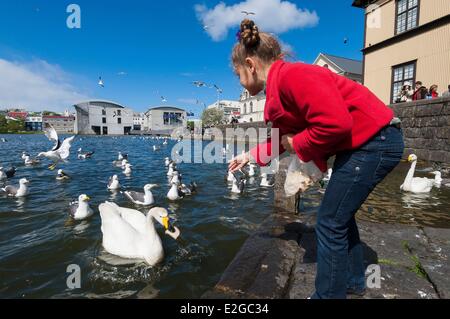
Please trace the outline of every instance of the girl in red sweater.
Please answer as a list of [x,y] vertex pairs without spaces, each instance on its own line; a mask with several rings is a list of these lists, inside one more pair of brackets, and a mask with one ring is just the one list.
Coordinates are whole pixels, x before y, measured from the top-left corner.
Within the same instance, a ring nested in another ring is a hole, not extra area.
[[329,157],[336,156],[332,177],[318,213],[316,229],[317,239],[317,267],[316,290],[313,298],[346,298],[347,293],[363,294],[365,290],[365,268],[363,262],[363,251],[355,218],[356,213],[373,190],[399,163],[403,154],[404,146],[401,129],[391,124],[394,117],[393,111],[389,108],[364,86],[332,72],[326,68],[299,63],[290,63],[283,61],[283,56],[279,42],[271,35],[260,32],[252,20],[243,20],[239,34],[239,42],[233,49],[232,60],[235,71],[243,87],[253,96],[266,89],[265,122],[272,122],[272,127],[279,130],[280,141],[269,140],[247,153],[239,156],[232,160],[229,167],[232,172],[239,170],[252,160],[262,166],[268,165],[270,161],[286,152],[297,154],[300,160],[307,163],[312,161],[325,173]]

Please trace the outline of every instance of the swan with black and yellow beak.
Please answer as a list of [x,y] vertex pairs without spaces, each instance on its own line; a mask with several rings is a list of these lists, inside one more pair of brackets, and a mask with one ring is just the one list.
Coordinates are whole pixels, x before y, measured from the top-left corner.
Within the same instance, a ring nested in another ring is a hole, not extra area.
[[103,246],[106,251],[111,254],[122,258],[143,260],[151,266],[155,266],[164,259],[164,251],[161,239],[156,231],[154,223],[155,220],[164,227],[165,234],[177,240],[181,233],[179,229],[171,225],[168,212],[163,208],[152,208],[146,216],[140,212],[135,210],[120,207],[114,203],[108,202],[99,205],[100,214],[102,223],[101,228],[103,235]]

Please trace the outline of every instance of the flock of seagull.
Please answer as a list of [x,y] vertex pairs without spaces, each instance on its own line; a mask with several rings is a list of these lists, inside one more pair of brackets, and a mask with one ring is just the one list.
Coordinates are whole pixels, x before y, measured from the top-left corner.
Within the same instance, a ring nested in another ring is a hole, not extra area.
[[[101,221],[102,241],[104,249],[110,254],[127,259],[144,261],[152,266],[160,262],[164,256],[161,240],[155,228],[155,221],[163,227],[166,235],[177,240],[181,234],[180,230],[172,224],[168,211],[164,208],[155,206],[155,198],[152,191],[160,185],[148,184],[144,186],[142,192],[127,190],[123,189],[120,181],[119,174],[115,174],[109,180],[106,186],[107,190],[116,193],[120,192],[123,196],[137,207],[150,209],[146,215],[137,210],[121,207],[111,202],[105,202],[99,206]],[[41,164],[41,160],[45,158],[53,162],[48,168],[52,171],[61,163],[67,161],[75,136],[66,139],[61,142],[55,129],[49,124],[44,129],[46,137],[55,144],[51,150],[39,153],[36,158],[32,158],[30,154],[23,152],[22,157],[25,166],[32,167]],[[166,196],[169,201],[178,201],[197,194],[198,186],[196,182],[185,183],[176,163],[167,156],[161,164],[165,166],[167,174],[169,188]],[[241,176],[236,173],[230,173],[225,176],[232,193],[240,194],[244,192],[249,179],[257,176],[256,165],[250,164],[247,168],[240,170]],[[81,194],[77,200],[68,204],[69,217],[76,221],[81,221],[91,218],[95,213],[89,204],[91,198],[85,194]],[[29,195],[29,181],[25,178],[21,178],[18,186],[10,185],[4,186],[0,191],[12,198],[23,198]],[[128,154],[119,152],[116,160],[112,161],[113,166],[121,170],[126,177],[132,176],[134,166],[130,163]],[[17,171],[15,167],[5,170],[0,166],[0,183],[4,184],[16,175]],[[77,155],[78,160],[88,160],[94,157],[95,152],[85,152],[80,148]],[[70,182],[71,178],[64,170],[58,169],[55,178],[56,180]],[[273,180],[266,174],[261,174],[261,187],[270,187],[274,185]],[[154,139],[163,139],[162,145],[168,145],[168,138],[151,137]],[[161,143],[152,147],[155,152],[161,151]],[[222,150],[225,158],[229,153],[229,145]]]

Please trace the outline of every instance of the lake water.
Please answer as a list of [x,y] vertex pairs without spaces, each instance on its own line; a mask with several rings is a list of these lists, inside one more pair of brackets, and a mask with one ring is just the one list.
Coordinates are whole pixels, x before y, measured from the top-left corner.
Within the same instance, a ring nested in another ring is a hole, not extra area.
[[[36,167],[25,167],[21,158],[22,151],[26,151],[35,156],[38,152],[51,149],[52,145],[43,135],[19,136],[6,135],[7,143],[0,143],[0,166],[7,168],[14,164],[18,170],[16,177],[8,182],[16,185],[21,177],[30,179],[30,195],[22,200],[12,199],[0,194],[0,298],[69,298],[73,297],[106,298],[197,298],[215,285],[246,239],[272,211],[273,191],[259,187],[259,179],[252,180],[244,195],[232,195],[224,178],[227,168],[226,164],[179,164],[185,182],[196,181],[199,186],[198,195],[173,203],[166,199],[168,188],[164,158],[170,154],[174,141],[157,153],[151,149],[155,141],[138,137],[77,137],[73,146],[70,162],[59,165],[73,178],[66,182],[55,181],[55,172],[47,169],[48,161]],[[102,248],[101,220],[98,211],[98,204],[107,201],[113,201],[123,207],[136,208],[120,194],[114,194],[106,190],[107,179],[114,174],[118,175],[124,188],[140,191],[145,184],[152,183],[161,185],[154,192],[157,205],[167,208],[183,234],[176,242],[159,231],[163,241],[166,258],[161,264],[153,268],[143,264],[122,265],[123,261],[106,253]],[[444,187],[425,196],[406,195],[398,190],[408,169],[407,164],[402,164],[374,193],[362,210],[361,218],[384,222],[396,222],[450,228],[450,190]],[[77,199],[80,194],[87,194],[92,198],[91,206],[97,212],[89,221],[75,222],[69,218],[69,203]],[[129,154],[134,174],[128,179],[112,165],[119,151]],[[307,193],[302,203],[302,211],[310,215],[316,211],[322,196],[316,187]],[[73,264],[79,265],[81,269],[82,289],[72,290],[67,289],[67,267]],[[76,158],[76,150],[81,147],[86,151],[95,151],[94,159],[83,161]]]

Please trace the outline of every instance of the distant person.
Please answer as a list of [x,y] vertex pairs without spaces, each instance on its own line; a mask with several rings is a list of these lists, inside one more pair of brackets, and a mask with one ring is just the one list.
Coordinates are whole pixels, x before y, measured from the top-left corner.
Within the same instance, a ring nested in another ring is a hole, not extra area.
[[417,81],[415,85],[415,90],[413,96],[413,101],[421,100],[426,99],[426,96],[428,91],[421,81]]
[[438,86],[436,85],[432,85],[429,90],[428,95],[429,99],[434,99],[439,97],[439,94],[437,90],[438,90]]
[[448,90],[443,93],[442,96],[443,97],[450,97],[450,85],[448,85]]
[[410,83],[406,83],[402,88],[398,95],[396,102],[398,103],[411,102],[412,102],[413,98],[414,92]]

